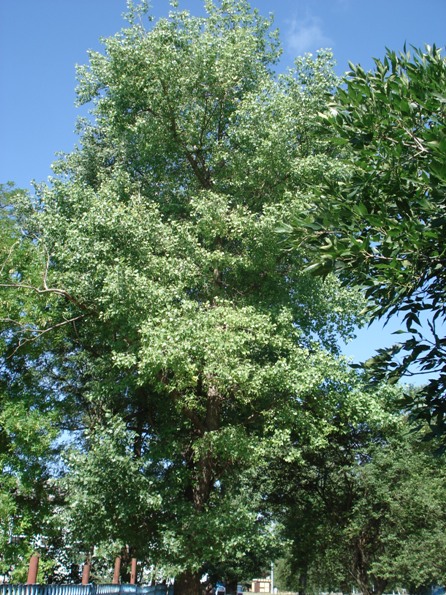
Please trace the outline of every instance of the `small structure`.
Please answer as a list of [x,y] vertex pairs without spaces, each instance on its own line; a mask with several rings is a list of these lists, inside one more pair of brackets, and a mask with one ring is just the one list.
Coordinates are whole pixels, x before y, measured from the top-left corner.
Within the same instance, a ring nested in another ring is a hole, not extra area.
[[253,579],[250,591],[254,593],[271,593],[271,580],[269,579]]

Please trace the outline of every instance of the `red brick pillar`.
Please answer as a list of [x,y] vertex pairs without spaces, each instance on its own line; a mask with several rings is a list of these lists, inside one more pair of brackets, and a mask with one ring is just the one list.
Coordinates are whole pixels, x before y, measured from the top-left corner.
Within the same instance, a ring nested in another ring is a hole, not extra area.
[[27,584],[36,584],[37,580],[38,569],[39,563],[39,556],[37,555],[32,555],[29,564],[29,569],[28,573]]
[[115,560],[114,569],[113,581],[111,582],[114,584],[119,584],[120,580],[121,557],[122,556],[117,556]]
[[137,566],[137,560],[136,558],[132,558],[131,561],[131,569],[130,580],[130,584],[136,584]]
[[90,581],[91,561],[87,559],[84,564],[83,566],[82,577],[82,585],[88,585]]

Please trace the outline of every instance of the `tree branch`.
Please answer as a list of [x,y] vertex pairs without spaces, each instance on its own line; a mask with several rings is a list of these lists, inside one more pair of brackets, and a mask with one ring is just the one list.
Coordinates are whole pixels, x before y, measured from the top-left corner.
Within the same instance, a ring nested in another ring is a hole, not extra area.
[[[7,358],[8,359],[12,358],[19,349],[28,343],[30,343],[36,340],[43,335],[49,332],[66,325],[72,323],[85,317],[85,313],[80,315],[63,321],[55,324],[47,328],[43,329],[30,329],[28,330],[36,335],[29,338],[20,339],[18,344],[13,351]],[[1,319],[1,321],[9,321],[19,325],[23,328],[25,326],[15,321],[8,319]]]

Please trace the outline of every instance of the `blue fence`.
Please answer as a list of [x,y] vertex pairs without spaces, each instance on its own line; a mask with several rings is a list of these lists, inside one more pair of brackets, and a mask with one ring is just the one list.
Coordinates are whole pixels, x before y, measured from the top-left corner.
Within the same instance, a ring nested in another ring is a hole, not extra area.
[[98,585],[94,584],[82,585],[26,585],[4,584],[0,586],[0,595],[173,595],[173,586],[167,587],[164,585],[146,586],[142,586],[127,584],[108,584]]

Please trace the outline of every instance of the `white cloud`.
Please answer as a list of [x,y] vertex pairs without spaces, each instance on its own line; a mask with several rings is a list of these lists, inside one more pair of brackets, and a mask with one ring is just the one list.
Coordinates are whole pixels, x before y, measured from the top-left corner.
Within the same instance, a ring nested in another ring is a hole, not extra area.
[[289,22],[289,26],[286,38],[286,43],[289,49],[297,55],[300,55],[307,52],[314,52],[321,48],[333,47],[333,41],[327,36],[323,32],[321,20],[316,17],[306,17],[302,19],[295,18]]

